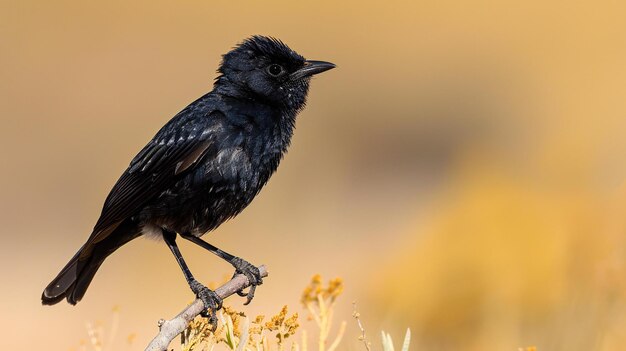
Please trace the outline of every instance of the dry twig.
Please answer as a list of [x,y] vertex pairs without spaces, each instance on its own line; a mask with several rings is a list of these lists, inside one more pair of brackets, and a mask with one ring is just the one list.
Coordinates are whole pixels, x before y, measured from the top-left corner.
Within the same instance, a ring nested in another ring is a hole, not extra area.
[[[159,332],[146,348],[145,351],[166,351],[171,341],[184,331],[188,324],[205,309],[204,303],[200,299],[196,299],[192,304],[188,306],[175,317],[168,321],[159,320]],[[246,276],[240,274],[234,277],[229,281],[214,291],[220,298],[225,299],[240,290],[247,288],[250,284]],[[267,277],[268,273],[266,267],[262,265],[259,270],[262,277]]]
[[353,302],[353,316],[356,320],[358,324],[358,326],[361,332],[361,335],[359,336],[359,340],[363,342],[367,351],[371,351],[370,347],[370,343],[367,339],[364,327],[363,326],[360,319],[360,314],[357,310],[356,306],[356,302]]

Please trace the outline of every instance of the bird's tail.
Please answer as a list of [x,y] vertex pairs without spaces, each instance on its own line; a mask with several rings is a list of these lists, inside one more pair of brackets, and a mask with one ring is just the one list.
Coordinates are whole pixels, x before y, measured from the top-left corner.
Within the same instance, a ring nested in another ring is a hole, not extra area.
[[135,225],[129,225],[129,223],[125,223],[121,225],[105,239],[97,243],[92,243],[88,242],[80,248],[76,254],[44,290],[41,297],[43,305],[53,305],[59,302],[65,298],[70,304],[74,305],[81,300],[100,266],[106,258],[121,246],[139,235],[139,231]]
[[[81,299],[85,292],[87,287],[95,275],[96,271],[104,260],[104,256],[98,260],[94,260],[93,254],[85,259],[80,258],[84,251],[85,247],[84,245],[45,289],[41,297],[43,305],[52,305],[57,303],[66,298],[70,304],[75,304]],[[77,289],[80,285],[81,289]]]

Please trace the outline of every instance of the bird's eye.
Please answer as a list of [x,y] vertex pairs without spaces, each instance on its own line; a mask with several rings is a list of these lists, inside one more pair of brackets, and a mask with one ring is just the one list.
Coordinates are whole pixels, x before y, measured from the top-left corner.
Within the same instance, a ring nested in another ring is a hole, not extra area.
[[267,72],[271,75],[275,77],[277,77],[283,74],[284,70],[280,65],[276,64],[272,64],[267,68]]

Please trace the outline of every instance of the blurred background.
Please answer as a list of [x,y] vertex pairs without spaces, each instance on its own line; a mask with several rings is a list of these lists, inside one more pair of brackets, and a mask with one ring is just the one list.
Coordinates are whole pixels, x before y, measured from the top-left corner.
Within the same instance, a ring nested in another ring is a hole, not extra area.
[[[40,306],[40,293],[87,238],[110,188],[135,154],[171,116],[211,88],[220,56],[252,33],[278,37],[307,58],[333,61],[339,67],[314,79],[307,109],[300,114],[291,149],[274,177],[246,211],[204,238],[256,264],[267,264],[271,273],[249,307],[240,306],[244,299],[230,298],[228,303],[251,314],[277,312],[284,303],[298,311],[300,292],[314,273],[343,278],[347,288],[337,304],[336,319],[348,321],[344,350],[362,350],[350,303],[356,300],[364,325],[377,350],[381,328],[399,341],[407,326],[413,330],[413,350],[510,350],[533,345],[540,350],[623,350],[626,344],[626,117],[626,31],[624,2],[532,1],[514,2],[472,1],[301,2],[285,1],[1,1],[0,13],[0,171],[1,275],[4,282],[0,302],[3,349],[71,350],[86,338],[85,322],[107,321],[114,305],[120,308],[120,346],[131,333],[137,335],[131,349],[141,350],[157,331],[156,320],[174,316],[192,297],[171,254],[163,243],[142,239],[128,244],[105,262],[82,302],[73,307],[64,303],[51,307]],[[183,243],[181,249],[200,281],[220,281],[232,273],[229,266],[198,248]]]

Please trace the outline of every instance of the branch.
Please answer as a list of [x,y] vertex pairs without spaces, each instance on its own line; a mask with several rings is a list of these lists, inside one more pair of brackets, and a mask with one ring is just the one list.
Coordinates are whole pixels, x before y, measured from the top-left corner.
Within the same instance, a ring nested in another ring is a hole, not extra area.
[[[159,332],[146,348],[145,351],[166,351],[171,341],[184,331],[190,322],[205,309],[204,303],[200,299],[196,299],[192,304],[187,307],[176,316],[170,320],[165,321],[159,320]],[[239,274],[223,285],[214,291],[220,298],[225,299],[240,290],[247,288],[250,284],[247,278],[243,275]],[[267,277],[268,273],[266,268],[263,264],[258,268],[262,277]]]

